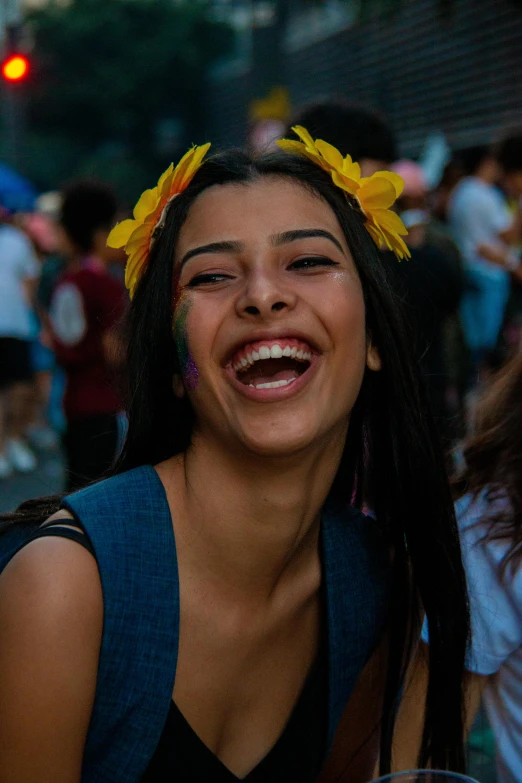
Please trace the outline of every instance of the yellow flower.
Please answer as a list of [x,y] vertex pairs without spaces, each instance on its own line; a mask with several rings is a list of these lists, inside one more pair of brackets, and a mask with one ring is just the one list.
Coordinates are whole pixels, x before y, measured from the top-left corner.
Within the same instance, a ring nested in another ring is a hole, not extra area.
[[383,171],[376,172],[370,177],[361,177],[360,165],[353,161],[350,155],[343,157],[336,148],[324,141],[318,139],[314,141],[306,129],[301,126],[291,128],[302,141],[282,139],[277,142],[282,149],[290,153],[303,155],[317,164],[331,176],[334,183],[355,198],[366,218],[366,228],[380,249],[385,247],[394,252],[399,260],[410,256],[410,252],[402,237],[408,233],[400,217],[390,209],[402,192],[404,183],[401,177],[391,172]]
[[124,247],[128,260],[125,272],[125,283],[132,299],[138,283],[145,269],[152,244],[155,229],[163,224],[167,207],[174,198],[184,191],[201,165],[210,145],[210,143],[200,146],[194,146],[185,154],[176,167],[172,164],[161,176],[156,187],[145,191],[141,196],[133,210],[133,218],[122,221],[113,228],[107,239],[107,245],[114,248]]

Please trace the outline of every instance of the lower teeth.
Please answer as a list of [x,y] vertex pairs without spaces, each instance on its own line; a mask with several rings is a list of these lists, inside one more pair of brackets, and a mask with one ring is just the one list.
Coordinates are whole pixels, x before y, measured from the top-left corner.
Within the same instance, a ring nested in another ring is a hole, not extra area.
[[274,382],[263,383],[255,385],[251,383],[249,386],[257,389],[261,389],[276,388],[288,385],[294,382],[295,378],[293,379],[276,381]]

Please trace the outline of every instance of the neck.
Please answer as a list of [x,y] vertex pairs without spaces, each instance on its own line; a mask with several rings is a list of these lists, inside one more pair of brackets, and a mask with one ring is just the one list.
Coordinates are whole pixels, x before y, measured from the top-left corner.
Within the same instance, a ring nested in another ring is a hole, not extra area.
[[336,473],[344,445],[346,434],[345,430],[312,453],[276,459],[241,453],[232,453],[196,435],[191,446],[186,453],[158,466],[158,471],[166,487],[169,500],[174,508],[175,529],[178,548],[187,553],[197,573],[207,573],[210,579],[232,591],[255,600],[267,600],[281,583],[313,566],[311,572],[319,573],[319,546],[320,512]]

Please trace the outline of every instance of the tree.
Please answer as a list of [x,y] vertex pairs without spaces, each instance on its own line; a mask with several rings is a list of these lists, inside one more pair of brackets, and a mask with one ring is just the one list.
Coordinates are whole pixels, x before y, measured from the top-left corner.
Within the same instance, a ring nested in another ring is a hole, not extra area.
[[[75,0],[67,6],[55,1],[29,15],[28,19],[35,41],[33,74],[28,97],[29,153],[25,172],[43,187],[52,187],[65,178],[82,173],[109,173],[129,190],[128,197],[133,199],[135,190],[147,184],[180,148],[193,141],[200,142],[205,123],[202,115],[205,70],[214,59],[226,53],[232,44],[233,32],[224,24],[212,22],[205,13],[205,4],[196,1],[178,6],[170,0]],[[166,122],[172,130],[169,147],[160,137]]]

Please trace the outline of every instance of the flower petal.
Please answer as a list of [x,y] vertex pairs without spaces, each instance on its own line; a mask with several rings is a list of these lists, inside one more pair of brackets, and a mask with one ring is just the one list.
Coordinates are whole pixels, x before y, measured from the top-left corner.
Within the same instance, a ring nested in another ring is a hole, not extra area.
[[131,300],[133,296],[135,288],[141,277],[145,269],[148,256],[148,247],[143,247],[141,250],[137,251],[130,256],[125,271],[125,285],[129,289]]
[[324,160],[335,170],[341,170],[343,165],[343,159],[341,153],[329,143],[319,139],[315,143],[316,148],[321,154]]
[[153,223],[145,223],[139,225],[133,232],[129,238],[128,242],[126,243],[125,250],[128,254],[133,254],[139,247],[144,246],[148,247],[153,228]]
[[378,171],[371,176],[378,177],[386,179],[391,182],[395,190],[396,194],[396,198],[399,198],[403,191],[404,187],[404,182],[403,178],[399,175],[393,172],[387,171]]
[[189,161],[180,183],[179,188],[179,192],[182,192],[188,185],[202,164],[204,157],[210,146],[210,142],[206,144],[194,148],[193,155]]
[[408,232],[401,219],[395,212],[387,209],[375,209],[370,212],[373,218],[382,228],[387,230],[387,231],[407,236]]
[[182,192],[188,185],[190,181],[202,163],[204,157],[210,146],[210,143],[191,148],[182,158],[176,167],[174,171],[172,183],[169,195]]
[[157,187],[159,196],[161,197],[164,185],[167,179],[172,173],[174,169],[174,165],[172,162],[169,167],[163,172],[158,181]]
[[280,139],[275,142],[283,151],[293,154],[304,155],[306,154],[305,150],[305,146],[300,142],[294,140],[284,139]]
[[332,181],[333,179],[334,184],[341,188],[352,195],[357,195],[359,188],[359,184],[357,180],[351,179],[343,174],[336,171],[331,171]]
[[[378,215],[372,213],[366,224],[367,229],[375,240],[376,236],[380,236],[380,241],[376,241],[379,247],[386,246],[389,250],[393,252],[399,260],[411,257],[410,250],[396,230],[392,230],[391,223],[394,229],[398,228],[395,219],[396,217],[402,225],[402,223],[396,214],[386,210],[378,210]],[[400,233],[407,233],[403,225]],[[383,220],[382,213],[388,213]],[[389,219],[392,214],[393,218]]]
[[142,222],[155,210],[159,200],[159,192],[157,187],[144,191],[133,210],[135,220]]
[[197,146],[194,149],[194,153],[193,158],[191,164],[191,168],[194,173],[202,164],[203,160],[211,146],[210,142]]
[[129,238],[138,225],[141,225],[135,220],[131,219],[127,219],[115,225],[109,234],[107,240],[107,246],[114,248],[120,248],[125,246]]
[[384,236],[380,230],[369,221],[366,221],[365,226],[378,248],[382,248],[386,245],[386,241]]
[[360,189],[357,194],[362,206],[365,211],[370,211],[374,209],[386,209],[393,205],[396,199],[396,192],[393,184],[384,177],[377,177],[374,175],[362,183]]
[[302,126],[297,125],[292,127],[292,131],[301,139],[303,143],[311,149],[315,150],[316,146],[309,132]]
[[383,234],[385,237],[389,249],[393,251],[399,260],[411,257],[410,249],[399,235],[394,233],[390,233],[385,229],[383,229]]
[[352,161],[351,155],[347,155],[344,159],[341,171],[343,174],[349,178],[360,182],[361,177],[361,173],[360,166],[357,162]]

